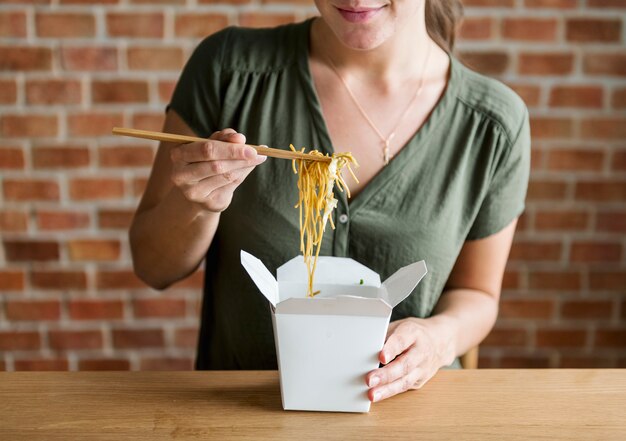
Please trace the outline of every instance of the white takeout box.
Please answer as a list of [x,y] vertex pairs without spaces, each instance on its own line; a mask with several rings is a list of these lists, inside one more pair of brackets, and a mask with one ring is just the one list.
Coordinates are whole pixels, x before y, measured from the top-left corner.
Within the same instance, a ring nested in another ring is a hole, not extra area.
[[313,298],[307,297],[307,270],[301,255],[278,267],[276,279],[259,259],[241,250],[241,263],[261,292],[271,304],[275,341],[278,361],[283,409],[290,410],[368,412],[370,407],[364,375],[379,366],[378,355],[384,343],[392,309],[409,295],[427,272],[425,261],[416,262],[400,269],[381,284],[379,275],[365,266],[349,258],[319,256],[317,264],[314,289],[322,292]]

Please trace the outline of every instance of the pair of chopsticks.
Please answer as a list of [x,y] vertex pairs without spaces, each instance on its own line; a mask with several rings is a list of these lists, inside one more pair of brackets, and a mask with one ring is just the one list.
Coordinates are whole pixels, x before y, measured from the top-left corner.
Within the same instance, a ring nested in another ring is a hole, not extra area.
[[[135,129],[114,127],[112,131],[113,134],[117,135],[168,142],[182,143],[201,142],[209,141],[205,138],[182,135],[160,132],[148,131]],[[331,158],[327,156],[321,156],[304,153],[253,145],[248,145],[256,150],[259,154],[276,158],[289,159],[301,159],[313,161],[330,162]]]

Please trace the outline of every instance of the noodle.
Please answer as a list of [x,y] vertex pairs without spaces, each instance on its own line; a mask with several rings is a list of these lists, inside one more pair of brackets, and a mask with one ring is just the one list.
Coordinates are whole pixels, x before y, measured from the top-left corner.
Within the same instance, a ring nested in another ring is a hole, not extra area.
[[[331,228],[335,228],[331,215],[338,202],[334,196],[333,189],[335,184],[340,191],[345,191],[350,198],[350,190],[341,175],[342,168],[346,167],[357,184],[358,180],[351,169],[351,165],[359,166],[351,153],[334,153],[330,162],[312,161],[297,159],[293,160],[292,165],[294,173],[298,174],[298,182],[299,200],[295,207],[299,209],[300,241],[300,249],[304,257],[308,275],[308,283],[307,296],[314,297],[319,291],[313,292],[313,280],[326,223],[330,222]],[[314,150],[308,153],[317,156],[324,156],[318,151]],[[294,147],[290,145],[291,151],[296,151]],[[303,147],[299,152],[305,152]]]

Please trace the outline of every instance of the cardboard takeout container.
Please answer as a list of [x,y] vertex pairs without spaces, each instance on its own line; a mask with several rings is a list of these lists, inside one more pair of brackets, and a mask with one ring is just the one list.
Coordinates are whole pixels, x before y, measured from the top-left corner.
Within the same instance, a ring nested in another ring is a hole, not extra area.
[[402,268],[382,283],[378,274],[352,259],[335,257],[319,257],[315,277],[314,289],[322,292],[313,298],[307,297],[307,270],[301,255],[278,267],[276,279],[259,259],[242,250],[241,263],[261,292],[270,301],[278,361],[283,409],[290,410],[368,412],[370,407],[364,375],[379,366],[378,355],[384,343],[392,309],[409,295],[427,272],[424,260]]

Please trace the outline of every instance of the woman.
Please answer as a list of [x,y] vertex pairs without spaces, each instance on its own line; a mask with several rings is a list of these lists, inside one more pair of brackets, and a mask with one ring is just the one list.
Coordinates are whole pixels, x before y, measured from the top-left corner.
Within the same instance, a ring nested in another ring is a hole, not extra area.
[[377,401],[424,384],[442,367],[459,363],[455,358],[480,342],[495,323],[502,278],[517,219],[523,208],[529,168],[529,135],[527,111],[521,100],[505,86],[472,72],[448,54],[453,41],[457,2],[428,0],[316,0],[321,17],[273,29],[256,30],[229,28],[206,39],[197,49],[183,71],[167,113],[164,131],[209,137],[212,142],[181,145],[162,144],[159,149],[150,180],[131,227],[130,237],[136,273],[154,288],[163,288],[193,272],[206,256],[206,278],[197,364],[198,369],[250,369],[277,368],[270,315],[265,301],[238,263],[241,248],[259,257],[272,271],[299,252],[296,182],[289,161],[262,157],[244,143],[317,148],[324,152],[351,151],[361,164],[349,204],[342,193],[335,215],[336,230],[325,232],[321,255],[351,256],[385,277],[406,264],[425,258],[430,274],[407,299],[395,308],[380,360],[384,366],[367,374],[370,400]]

